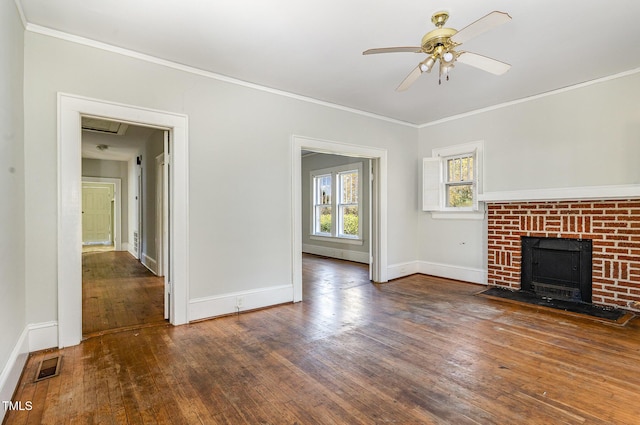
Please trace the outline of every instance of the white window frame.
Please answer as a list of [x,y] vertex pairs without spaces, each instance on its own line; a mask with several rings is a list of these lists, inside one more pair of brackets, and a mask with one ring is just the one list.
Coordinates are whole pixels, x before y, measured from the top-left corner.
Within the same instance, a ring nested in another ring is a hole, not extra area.
[[[460,219],[484,219],[484,204],[478,201],[479,196],[482,192],[483,160],[484,145],[483,141],[469,143],[441,148],[432,149],[432,158],[423,158],[423,188],[422,193],[423,211],[430,211],[433,218]],[[451,207],[447,206],[447,160],[467,156],[473,156],[473,205],[469,207]]]
[[[333,220],[333,206],[334,192],[333,175],[330,173],[319,173],[321,174],[312,175],[311,179],[312,183],[312,234],[320,236],[332,236],[335,232],[335,220]],[[332,216],[331,228],[329,232],[321,232],[318,226],[318,222],[316,219],[318,214],[318,210],[323,207],[327,207],[331,208]],[[330,195],[331,202],[327,204],[318,201],[317,191],[319,187],[320,182],[315,179],[329,177],[331,190]]]
[[[341,243],[362,244],[362,198],[363,182],[362,163],[358,162],[324,169],[314,170],[310,171],[311,201],[311,221],[310,238],[317,240],[328,240],[332,239]],[[341,204],[340,183],[340,175],[354,171],[358,172],[358,200],[357,205],[359,218],[358,223],[358,232],[356,236],[342,234],[339,220],[341,220],[338,214],[341,206],[353,204]],[[331,234],[316,232],[316,178],[321,177],[326,175],[331,175],[331,205],[332,217]]]

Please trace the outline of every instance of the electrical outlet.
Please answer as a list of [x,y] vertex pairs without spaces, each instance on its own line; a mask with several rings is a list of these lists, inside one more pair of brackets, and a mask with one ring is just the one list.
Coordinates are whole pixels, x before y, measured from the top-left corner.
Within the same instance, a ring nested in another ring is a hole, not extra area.
[[243,307],[244,301],[244,297],[240,296],[239,296],[237,297],[236,298],[236,308],[240,309],[241,308]]

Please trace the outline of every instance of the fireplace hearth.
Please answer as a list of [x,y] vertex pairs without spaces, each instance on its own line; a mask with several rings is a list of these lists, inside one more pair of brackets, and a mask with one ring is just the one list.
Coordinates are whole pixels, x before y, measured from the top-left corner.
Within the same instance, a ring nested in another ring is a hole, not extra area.
[[569,301],[591,303],[592,299],[591,279],[592,259],[592,240],[557,238],[533,237],[522,237],[521,290],[530,292],[542,297]]

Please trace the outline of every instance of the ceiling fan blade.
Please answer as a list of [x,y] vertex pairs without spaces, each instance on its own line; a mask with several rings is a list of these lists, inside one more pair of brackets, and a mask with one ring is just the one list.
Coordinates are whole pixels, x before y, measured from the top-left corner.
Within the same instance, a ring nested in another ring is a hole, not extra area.
[[416,68],[412,70],[409,74],[396,89],[396,91],[404,91],[408,89],[420,76],[422,72],[419,65]]
[[422,52],[422,47],[390,47],[388,48],[379,48],[369,49],[363,52],[363,55],[376,54],[383,53],[406,52],[418,53]]
[[496,11],[494,11],[472,23],[459,31],[449,39],[457,44],[461,44],[485,32],[511,20],[511,18],[507,13]]
[[488,57],[473,53],[463,51],[458,54],[457,61],[480,69],[496,75],[502,75],[510,69],[511,65]]

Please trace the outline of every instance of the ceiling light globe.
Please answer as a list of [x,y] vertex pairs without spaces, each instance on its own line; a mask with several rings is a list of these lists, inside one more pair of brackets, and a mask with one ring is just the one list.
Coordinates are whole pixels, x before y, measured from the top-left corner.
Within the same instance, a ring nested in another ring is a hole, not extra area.
[[432,68],[435,63],[435,59],[432,57],[430,57],[421,63],[420,64],[420,70],[423,72],[430,72]]
[[454,57],[453,53],[449,52],[445,52],[442,56],[442,59],[446,62],[450,62],[452,61]]

